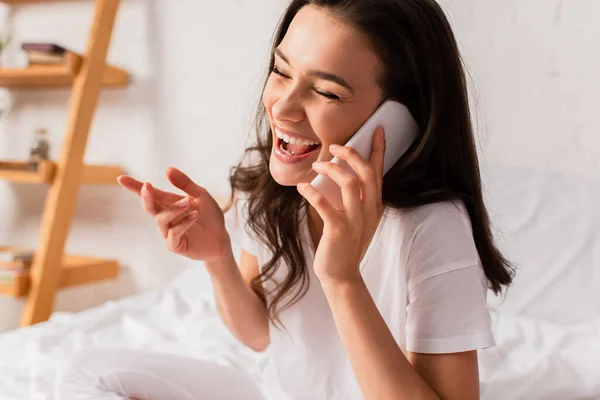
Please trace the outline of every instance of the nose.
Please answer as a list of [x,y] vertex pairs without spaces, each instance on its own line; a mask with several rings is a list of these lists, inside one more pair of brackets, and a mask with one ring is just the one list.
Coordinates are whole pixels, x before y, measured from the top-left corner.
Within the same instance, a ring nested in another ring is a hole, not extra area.
[[305,112],[300,94],[290,86],[289,90],[284,90],[280,92],[280,95],[272,106],[272,114],[274,119],[278,121],[282,121],[296,123],[302,122],[305,118]]

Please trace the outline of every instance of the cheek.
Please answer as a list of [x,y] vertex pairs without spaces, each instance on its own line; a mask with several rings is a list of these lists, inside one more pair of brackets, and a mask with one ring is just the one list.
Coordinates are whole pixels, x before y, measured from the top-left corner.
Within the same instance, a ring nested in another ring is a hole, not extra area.
[[324,145],[324,148],[331,144],[337,144],[344,145],[353,134],[354,121],[350,118],[348,118],[348,112],[343,108],[330,108],[326,107],[314,113],[312,117],[309,117],[314,131]]

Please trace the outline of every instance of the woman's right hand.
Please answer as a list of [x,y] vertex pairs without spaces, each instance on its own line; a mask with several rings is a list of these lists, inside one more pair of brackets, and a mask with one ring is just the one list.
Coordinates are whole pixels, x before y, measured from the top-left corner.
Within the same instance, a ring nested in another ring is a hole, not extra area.
[[140,196],[143,210],[154,218],[159,230],[165,239],[169,250],[174,253],[196,260],[211,262],[223,259],[227,256],[227,251],[231,251],[230,239],[225,227],[223,212],[213,197],[203,188],[194,183],[189,177],[182,172],[174,168],[169,168],[166,173],[169,181],[188,195],[186,196],[160,190],[155,188],[149,183],[143,183],[129,176],[121,176],[116,180],[124,187]]

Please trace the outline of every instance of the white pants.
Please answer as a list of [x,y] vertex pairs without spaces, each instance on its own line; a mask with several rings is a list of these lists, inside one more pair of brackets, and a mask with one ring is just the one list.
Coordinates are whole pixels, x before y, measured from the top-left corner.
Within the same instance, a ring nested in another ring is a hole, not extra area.
[[79,354],[58,374],[55,395],[55,400],[109,400],[125,399],[148,400],[264,400],[249,374],[239,369],[229,368],[200,360],[174,355],[140,351],[107,349],[86,351]]

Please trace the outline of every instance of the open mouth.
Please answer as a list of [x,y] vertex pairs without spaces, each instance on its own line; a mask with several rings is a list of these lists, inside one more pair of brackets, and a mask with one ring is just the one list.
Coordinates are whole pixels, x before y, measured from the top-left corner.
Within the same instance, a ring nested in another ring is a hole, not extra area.
[[276,128],[275,130],[277,141],[276,145],[283,155],[294,158],[305,158],[320,148],[321,144],[316,142],[295,136],[287,135]]

